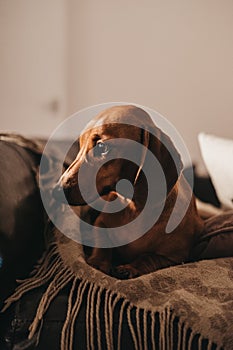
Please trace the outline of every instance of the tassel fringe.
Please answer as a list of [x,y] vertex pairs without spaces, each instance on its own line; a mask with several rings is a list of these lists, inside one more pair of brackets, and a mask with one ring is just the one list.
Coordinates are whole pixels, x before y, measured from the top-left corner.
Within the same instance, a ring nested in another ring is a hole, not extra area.
[[[61,334],[60,345],[61,350],[74,350],[74,345],[75,331],[75,323],[79,313],[82,304],[86,302],[86,338],[87,350],[101,350],[104,348],[110,350],[114,349],[119,350],[125,347],[122,337],[122,332],[124,320],[126,320],[135,350],[168,350],[173,349],[174,341],[175,323],[177,324],[176,337],[177,346],[176,349],[181,350],[203,349],[203,343],[204,339],[199,335],[191,331],[183,321],[177,318],[169,307],[165,307],[162,311],[154,312],[136,307],[116,293],[109,290],[103,289],[93,283],[86,280],[78,278],[64,263],[59,254],[56,244],[52,243],[47,252],[40,260],[30,277],[24,281],[20,281],[15,293],[6,300],[2,313],[13,303],[20,299],[24,294],[47,283],[49,284],[41,299],[39,304],[33,321],[29,328],[28,343],[38,344],[43,324],[43,318],[51,303],[60,291],[69,284],[71,284],[68,300],[66,316]],[[209,340],[206,350],[221,349],[214,344]],[[117,323],[114,317],[114,312],[117,305],[119,307]],[[104,322],[100,323],[100,315],[102,309],[104,314]],[[114,339],[114,334],[117,334],[117,339]],[[103,300],[103,308],[100,307]]]

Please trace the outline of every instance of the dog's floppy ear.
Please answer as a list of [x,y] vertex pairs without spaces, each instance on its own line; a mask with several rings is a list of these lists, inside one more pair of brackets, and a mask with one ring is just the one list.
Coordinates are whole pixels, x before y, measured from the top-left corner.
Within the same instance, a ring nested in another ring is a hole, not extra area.
[[140,165],[138,169],[137,173],[135,177],[134,184],[135,185],[137,181],[142,169],[146,158],[147,150],[149,147],[149,143],[150,135],[148,131],[143,129],[141,129],[141,143],[145,148],[143,150],[141,158]]
[[182,171],[183,166],[180,155],[174,145],[169,136],[168,136],[158,128],[156,128],[155,133],[149,133],[149,140],[148,147],[155,156],[161,165],[166,179],[167,189],[167,194],[169,193],[176,183]]

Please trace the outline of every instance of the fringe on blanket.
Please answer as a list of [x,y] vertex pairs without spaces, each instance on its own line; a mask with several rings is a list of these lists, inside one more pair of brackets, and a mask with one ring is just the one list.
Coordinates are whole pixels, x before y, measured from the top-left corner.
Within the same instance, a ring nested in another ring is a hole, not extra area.
[[[47,251],[40,260],[29,278],[22,281],[18,281],[19,285],[13,294],[5,301],[5,305],[1,312],[3,312],[13,303],[20,299],[24,294],[43,285],[48,284],[47,288],[43,295],[37,308],[36,314],[32,323],[29,328],[28,340],[22,345],[27,346],[31,344],[37,345],[39,343],[40,335],[43,325],[43,318],[51,303],[60,291],[70,283],[71,285],[68,300],[66,318],[63,327],[60,340],[60,346],[61,350],[74,350],[75,323],[79,313],[82,303],[86,302],[86,341],[88,350],[96,349],[101,350],[105,348],[109,350],[115,349],[120,350],[123,346],[122,331],[123,319],[127,319],[128,328],[129,328],[135,350],[171,350],[174,346],[174,340],[177,344],[176,350],[200,350],[204,349],[211,350],[220,350],[221,348],[204,338],[199,334],[194,333],[187,325],[175,316],[170,307],[165,307],[164,311],[154,312],[138,308],[127,300],[123,298],[115,292],[101,288],[88,280],[78,278],[64,263],[60,256],[56,243],[52,242]],[[117,340],[113,335],[113,330],[116,325],[116,321],[114,317],[114,311],[118,305],[119,310],[117,324]],[[104,322],[100,322],[100,310],[102,306],[104,317]],[[103,339],[105,339],[105,344],[103,345]],[[101,304],[103,299],[105,304]]]

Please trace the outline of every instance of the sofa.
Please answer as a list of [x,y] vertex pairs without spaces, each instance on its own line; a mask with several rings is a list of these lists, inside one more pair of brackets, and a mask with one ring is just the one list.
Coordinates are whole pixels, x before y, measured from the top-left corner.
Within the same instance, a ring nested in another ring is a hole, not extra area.
[[[205,220],[206,232],[195,244],[192,255],[187,263],[157,271],[147,276],[142,276],[131,281],[120,281],[94,269],[85,263],[81,247],[60,234],[55,234],[54,229],[43,208],[38,185],[38,169],[44,144],[43,140],[30,140],[18,135],[2,134],[0,140],[1,154],[5,156],[0,160],[1,166],[0,252],[2,263],[0,270],[0,296],[1,300],[0,333],[0,349],[121,349],[209,349],[233,349],[233,210],[226,210]],[[209,177],[198,177],[195,173],[194,180],[194,194],[202,201],[219,208],[220,202]],[[73,146],[64,163],[64,167],[68,166],[75,154],[77,145]],[[56,157],[52,154],[48,161],[48,171],[56,162]],[[76,252],[75,262],[71,264],[68,252]],[[62,145],[58,141],[57,150]],[[185,169],[184,174],[191,170]]]

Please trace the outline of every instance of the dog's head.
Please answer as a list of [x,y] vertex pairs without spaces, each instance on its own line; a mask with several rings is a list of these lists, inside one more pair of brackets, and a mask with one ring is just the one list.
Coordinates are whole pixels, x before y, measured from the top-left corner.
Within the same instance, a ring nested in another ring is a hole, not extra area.
[[[87,127],[79,138],[80,150],[76,158],[62,176],[54,191],[54,196],[58,198],[61,191],[64,191],[67,200],[70,205],[84,205],[92,202],[97,199],[96,194],[103,196],[111,191],[115,191],[117,182],[122,179],[128,179],[136,189],[137,184],[143,179],[143,166],[148,160],[146,149],[149,149],[155,156],[159,162],[165,175],[167,186],[167,194],[173,188],[179,176],[182,169],[182,163],[179,155],[169,137],[164,134],[160,129],[156,127],[148,114],[143,110],[135,106],[115,106],[104,111],[97,115]],[[135,152],[138,152],[138,160],[137,164],[129,160],[135,158]],[[138,149],[133,141],[145,146]],[[96,185],[97,192],[93,190]]]

